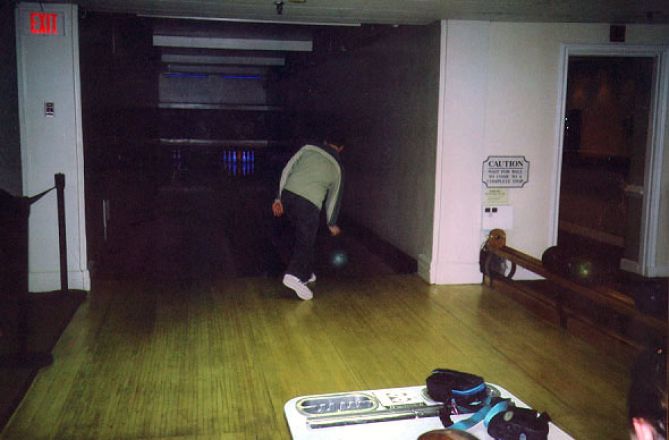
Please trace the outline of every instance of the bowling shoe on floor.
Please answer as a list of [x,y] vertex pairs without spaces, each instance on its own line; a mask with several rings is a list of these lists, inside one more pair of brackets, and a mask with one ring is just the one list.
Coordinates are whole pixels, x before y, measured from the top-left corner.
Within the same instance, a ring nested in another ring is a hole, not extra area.
[[305,284],[310,284],[315,282],[317,278],[315,274],[316,273],[312,273],[309,279],[307,280]]
[[298,278],[296,276],[289,274],[285,274],[282,281],[283,285],[293,290],[297,295],[297,296],[303,300],[309,300],[313,298],[313,294],[309,287]]

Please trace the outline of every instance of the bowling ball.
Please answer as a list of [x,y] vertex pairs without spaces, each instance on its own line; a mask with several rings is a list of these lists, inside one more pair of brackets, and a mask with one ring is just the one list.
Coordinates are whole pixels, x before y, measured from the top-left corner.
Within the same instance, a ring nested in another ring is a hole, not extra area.
[[569,259],[567,264],[568,276],[575,281],[588,285],[593,285],[600,284],[605,280],[607,272],[603,264],[595,259],[585,256],[574,256]]
[[551,246],[545,250],[542,256],[541,260],[544,267],[550,271],[556,274],[565,275],[567,271],[567,259],[565,253],[561,249],[556,246]]
[[346,251],[341,249],[337,249],[332,252],[330,256],[330,264],[335,268],[341,268],[347,265],[349,259]]

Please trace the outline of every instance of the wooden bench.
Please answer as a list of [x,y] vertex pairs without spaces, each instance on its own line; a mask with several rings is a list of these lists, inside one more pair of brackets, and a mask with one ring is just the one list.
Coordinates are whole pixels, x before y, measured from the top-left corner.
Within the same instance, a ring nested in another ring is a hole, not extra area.
[[[666,321],[652,315],[640,312],[635,305],[634,299],[627,295],[609,287],[601,285],[586,285],[555,273],[544,267],[542,261],[505,245],[505,239],[498,239],[496,243],[487,244],[485,248],[487,256],[483,267],[490,268],[489,261],[493,255],[510,262],[514,265],[522,267],[548,280],[562,289],[555,289],[552,301],[558,315],[561,328],[566,328],[569,315],[573,313],[568,311],[565,306],[568,296],[574,296],[587,299],[587,300],[619,315],[630,319],[646,327],[661,338],[666,340],[668,326]],[[484,270],[484,279],[488,278],[491,288],[495,279],[505,278],[501,275],[492,271]]]

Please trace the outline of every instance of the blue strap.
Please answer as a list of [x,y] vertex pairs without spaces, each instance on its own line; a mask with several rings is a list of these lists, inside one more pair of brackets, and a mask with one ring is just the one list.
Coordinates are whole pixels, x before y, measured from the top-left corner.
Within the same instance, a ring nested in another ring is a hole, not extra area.
[[500,401],[492,407],[485,417],[484,420],[484,426],[487,428],[492,418],[501,412],[506,411],[511,405],[510,399],[505,399]]
[[488,398],[483,406],[475,413],[470,417],[466,419],[459,421],[448,427],[449,429],[462,430],[466,430],[470,428],[480,422],[485,416],[490,409],[489,402],[490,404],[490,399]]
[[459,421],[450,426],[449,429],[460,430],[465,431],[477,424],[483,419],[486,427],[487,427],[489,422],[494,416],[508,408],[510,400],[506,399],[499,402],[492,406],[490,406],[490,397],[486,401],[485,405],[470,417]]
[[486,388],[485,382],[480,384],[472,388],[465,390],[458,390],[454,389],[450,391],[455,395],[466,396],[474,394],[480,392],[484,391]]

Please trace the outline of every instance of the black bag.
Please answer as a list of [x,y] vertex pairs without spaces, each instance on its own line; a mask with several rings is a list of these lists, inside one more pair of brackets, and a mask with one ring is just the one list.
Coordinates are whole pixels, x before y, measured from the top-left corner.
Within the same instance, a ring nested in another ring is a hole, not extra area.
[[435,401],[443,402],[451,406],[453,410],[452,414],[463,414],[475,412],[485,401],[487,397],[487,389],[484,381],[482,377],[473,374],[452,370],[439,368],[432,371],[430,375],[426,380],[427,390],[428,395]]
[[550,416],[544,412],[539,414],[536,410],[511,406],[506,410],[495,415],[490,421],[487,428],[488,434],[496,440],[517,440],[521,439],[532,440],[544,440],[548,437]]

